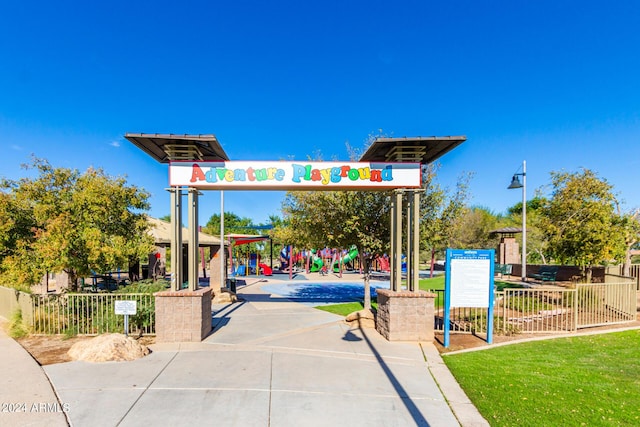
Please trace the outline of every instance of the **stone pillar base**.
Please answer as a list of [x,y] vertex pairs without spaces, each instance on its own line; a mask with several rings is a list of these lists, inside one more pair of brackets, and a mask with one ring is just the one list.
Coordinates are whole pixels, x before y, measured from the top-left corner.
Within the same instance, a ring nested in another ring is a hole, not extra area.
[[434,303],[436,295],[422,291],[417,292],[403,291],[396,292],[385,289],[377,289],[377,299],[378,303],[376,329],[380,334],[390,341],[413,341],[432,342],[434,338]]
[[211,288],[202,288],[194,291],[185,289],[178,291],[164,291],[155,293],[156,342],[200,342],[212,331],[211,294]]

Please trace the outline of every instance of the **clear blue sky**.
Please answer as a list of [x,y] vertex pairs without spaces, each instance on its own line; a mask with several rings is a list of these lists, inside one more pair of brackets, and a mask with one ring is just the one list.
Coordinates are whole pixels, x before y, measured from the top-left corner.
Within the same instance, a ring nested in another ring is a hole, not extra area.
[[[498,214],[522,199],[520,190],[506,190],[512,176],[527,160],[528,194],[549,184],[549,171],[592,169],[612,184],[627,210],[640,206],[640,190],[637,181],[640,161],[640,1],[322,1],[111,1],[107,2],[10,0],[0,3],[0,175],[14,179],[24,175],[19,165],[29,161],[31,153],[48,159],[53,165],[77,168],[100,167],[152,192],[152,216],[169,213],[167,166],[156,163],[122,137],[126,132],[215,134],[232,160],[302,159],[321,151],[325,160],[347,159],[345,141],[360,148],[369,134],[381,131],[392,136],[467,135],[468,141],[441,159],[440,184],[453,187],[460,172],[475,172],[471,185],[472,204],[486,206]],[[226,192],[225,208],[260,223],[279,211],[283,192]],[[207,192],[201,201],[201,223],[219,211],[219,192]]]

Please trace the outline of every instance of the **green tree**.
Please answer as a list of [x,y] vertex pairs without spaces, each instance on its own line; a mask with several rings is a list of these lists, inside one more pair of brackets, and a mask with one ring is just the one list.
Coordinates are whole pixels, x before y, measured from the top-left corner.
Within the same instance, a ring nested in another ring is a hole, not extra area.
[[[252,224],[251,218],[241,217],[232,212],[224,212],[224,228],[225,234],[229,234],[233,233],[240,234],[251,234],[252,230],[248,228],[246,228]],[[216,213],[211,216],[206,224],[203,228],[203,231],[212,235],[219,235],[220,231],[221,215]]]
[[623,259],[626,247],[625,240],[625,230],[623,217],[617,214],[618,203],[612,191],[613,187],[604,179],[599,178],[592,170],[584,169],[580,172],[575,173],[559,172],[552,172],[551,177],[553,189],[552,196],[544,210],[544,227],[551,255],[563,264],[573,264],[580,267],[588,282],[591,278],[591,270],[594,265]]
[[372,260],[378,255],[382,255],[389,246],[390,226],[389,212],[390,202],[388,192],[334,191],[330,192],[288,192],[283,203],[283,211],[289,226],[278,228],[274,234],[280,239],[288,239],[290,243],[299,247],[315,248],[327,246],[341,248],[346,248],[353,244],[357,245],[364,264],[365,309],[371,309],[370,292],[370,268]]
[[[548,243],[543,229],[542,220],[542,210],[548,202],[544,197],[536,196],[527,201],[527,252],[526,256],[527,262],[545,264],[549,263],[549,256]],[[508,226],[522,227],[522,202],[519,202],[508,209],[506,221]],[[522,236],[520,233],[517,237],[520,246],[522,243]]]
[[424,191],[421,195],[420,209],[421,249],[431,251],[431,274],[433,275],[436,251],[441,251],[452,245],[452,239],[454,231],[454,225],[460,218],[464,211],[468,194],[468,183],[472,175],[468,174],[460,177],[456,185],[456,191],[452,194],[439,186],[435,179],[439,164],[430,164],[425,167],[423,174],[423,185]]
[[475,206],[477,207],[466,207],[454,223],[451,241],[451,246],[456,248],[465,249],[473,249],[496,248],[499,242],[497,237],[490,232],[499,228],[504,224],[504,220],[487,208]]
[[47,271],[63,271],[68,273],[70,290],[76,290],[77,278],[90,275],[92,271],[104,272],[126,265],[131,258],[147,256],[153,243],[147,232],[148,224],[142,211],[148,209],[148,193],[134,186],[127,185],[125,179],[109,177],[102,170],[89,168],[85,173],[65,168],[54,168],[46,160],[34,158],[33,163],[24,167],[37,170],[37,178],[23,178],[17,181],[3,180],[2,185],[3,194],[0,204],[0,223],[5,224],[2,228],[0,268],[6,285],[21,284],[28,287],[38,282]]
[[631,254],[631,250],[637,245],[640,240],[640,210],[636,209],[635,211],[620,215],[620,224],[622,228],[625,241],[625,254],[623,264],[623,269],[622,274],[625,276],[630,276]]

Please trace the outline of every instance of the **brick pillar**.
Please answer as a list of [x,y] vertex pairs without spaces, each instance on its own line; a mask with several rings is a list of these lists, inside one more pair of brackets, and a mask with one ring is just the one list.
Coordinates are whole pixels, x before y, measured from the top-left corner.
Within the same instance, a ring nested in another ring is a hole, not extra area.
[[200,342],[209,334],[212,328],[211,297],[211,288],[201,288],[194,291],[186,289],[178,291],[164,291],[155,293],[156,342]]
[[376,328],[378,332],[390,341],[417,341],[430,342],[434,340],[434,302],[436,295],[422,291],[415,292],[405,291],[393,291],[385,289],[377,289],[377,296],[378,306],[376,322]]

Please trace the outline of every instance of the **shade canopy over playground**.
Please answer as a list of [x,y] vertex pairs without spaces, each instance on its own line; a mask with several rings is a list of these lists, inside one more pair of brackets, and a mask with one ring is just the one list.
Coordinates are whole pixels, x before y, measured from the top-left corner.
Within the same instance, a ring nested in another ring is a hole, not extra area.
[[266,235],[257,235],[235,234],[227,234],[226,236],[232,244],[237,246],[266,240],[270,239],[270,236]]
[[450,136],[440,137],[433,136],[429,137],[408,137],[386,138],[376,138],[361,158],[360,162],[415,162],[423,164],[431,163],[464,142],[467,138],[464,136]]
[[191,161],[224,161],[229,160],[227,155],[219,143],[215,135],[192,135],[158,134],[126,133],[124,137],[148,154],[157,161],[161,163],[168,163],[172,161],[184,160]]

